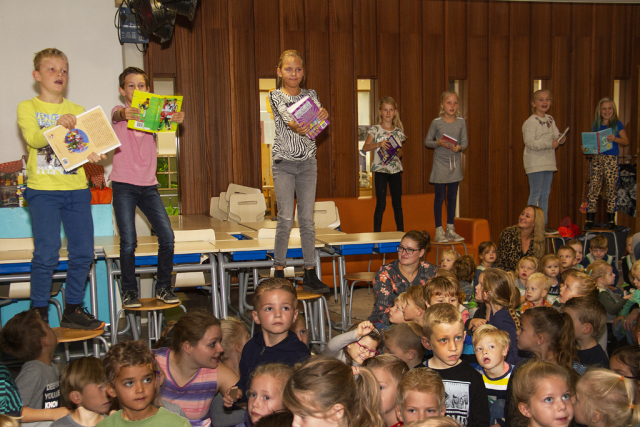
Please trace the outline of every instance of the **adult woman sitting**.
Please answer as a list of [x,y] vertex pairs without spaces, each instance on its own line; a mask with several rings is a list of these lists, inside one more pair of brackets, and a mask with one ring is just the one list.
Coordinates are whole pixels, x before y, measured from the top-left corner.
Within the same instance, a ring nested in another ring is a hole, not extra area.
[[514,271],[519,260],[525,256],[532,256],[539,259],[545,254],[545,218],[543,210],[536,206],[528,206],[521,213],[518,224],[505,228],[501,234],[498,249],[498,255],[496,263],[494,267],[507,271]]
[[209,415],[210,405],[215,395],[219,392],[223,394],[230,388],[236,384],[239,379],[238,375],[223,364],[219,363],[223,348],[220,343],[222,338],[222,332],[219,320],[209,313],[204,311],[193,311],[183,315],[171,330],[169,347],[164,347],[154,350],[156,359],[164,373],[164,380],[160,388],[160,394],[162,399],[180,406],[193,426],[209,426],[211,422]]
[[435,276],[436,268],[428,262],[420,261],[424,256],[430,241],[430,235],[425,231],[411,230],[404,235],[398,248],[398,259],[381,267],[376,275],[374,284],[375,302],[369,320],[378,328],[386,329],[389,325],[389,313],[397,296],[406,291],[408,287],[415,285],[425,285],[427,281]]

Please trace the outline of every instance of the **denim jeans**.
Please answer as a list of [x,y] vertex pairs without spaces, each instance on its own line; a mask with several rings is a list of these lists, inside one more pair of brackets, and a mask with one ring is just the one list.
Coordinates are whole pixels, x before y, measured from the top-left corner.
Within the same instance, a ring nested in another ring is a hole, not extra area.
[[158,280],[157,289],[171,287],[171,275],[173,267],[174,243],[174,234],[166,211],[156,186],[140,186],[113,181],[112,185],[113,191],[113,207],[120,236],[120,260],[122,273],[121,278],[121,291],[139,291],[135,271],[135,250],[137,246],[137,238],[135,226],[135,217],[136,207],[139,207],[150,223],[158,239],[159,248],[158,253],[157,276]]
[[538,172],[527,174],[530,188],[530,193],[528,201],[528,205],[538,206],[543,210],[545,217],[545,223],[548,223],[548,203],[553,177],[553,171],[544,171],[542,172]]
[[317,180],[317,162],[315,158],[302,161],[275,160],[273,164],[273,178],[278,208],[278,218],[275,242],[275,253],[274,266],[285,266],[290,232],[293,224],[294,204],[294,192],[297,199],[298,222],[300,229],[301,243],[305,268],[315,267],[315,248],[314,209]]
[[454,222],[457,201],[457,197],[459,182],[451,182],[453,183],[441,184],[438,183],[434,184],[435,189],[434,206],[434,215],[436,228],[442,226],[442,205],[444,201],[446,191],[447,207],[447,224],[453,224]]
[[402,190],[402,172],[391,174],[380,172],[375,172],[374,176],[376,192],[376,205],[374,213],[374,232],[380,232],[384,213],[386,206],[387,182],[389,187],[396,225],[397,231],[404,231],[402,206],[401,202]]
[[60,233],[60,223],[63,227],[68,240],[68,266],[65,287],[67,304],[82,304],[86,280],[94,258],[93,235],[93,223],[91,211],[91,193],[89,189],[66,191],[57,191],[39,190],[28,188],[25,193],[25,198],[29,204],[34,242],[34,250],[31,271],[31,297],[33,307],[47,307],[52,285],[52,276],[58,264],[61,244]]

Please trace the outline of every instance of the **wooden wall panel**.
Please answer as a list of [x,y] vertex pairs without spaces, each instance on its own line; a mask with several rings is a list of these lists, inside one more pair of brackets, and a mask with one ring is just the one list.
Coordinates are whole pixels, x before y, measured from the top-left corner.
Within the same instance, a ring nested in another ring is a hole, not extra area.
[[275,78],[277,62],[281,53],[280,44],[280,29],[279,0],[254,0],[255,67],[257,78]]
[[[445,0],[437,0],[423,3],[422,11],[423,29],[423,118],[424,116],[422,139],[423,144],[432,120],[438,116],[440,105],[439,99],[442,92],[448,89],[447,78],[445,72]],[[424,155],[424,179],[423,192],[428,193],[434,193],[434,186],[428,182],[433,164],[433,154],[434,150],[425,148]]]
[[401,25],[399,14],[399,0],[378,0],[377,5],[377,43],[379,58],[377,69],[378,81],[378,93],[379,97],[391,96],[402,105],[400,97],[400,38],[399,29]]
[[478,203],[477,200],[489,200],[489,187],[487,181],[490,140],[487,131],[487,125],[489,118],[488,102],[489,96],[488,83],[488,57],[489,53],[488,38],[488,31],[489,19],[487,2],[470,2],[467,9],[469,26],[467,42],[468,50],[467,65],[469,70],[473,71],[468,74],[466,89],[467,93],[467,110],[466,119],[469,147],[463,155],[464,178],[460,187],[460,216],[485,218],[489,217],[489,203]]
[[[175,38],[173,36],[170,41],[160,44],[158,38],[154,36],[151,36],[151,40],[155,39],[155,43],[151,43],[148,52],[147,57],[149,61],[146,69],[152,71],[155,76],[164,77],[175,77],[177,71]],[[198,10],[198,14],[202,8],[201,6]]]
[[[306,29],[305,39],[307,43],[306,51],[307,77],[307,87],[316,90],[321,102],[330,113],[331,107],[331,82],[330,55],[328,47],[330,43],[329,32],[329,3],[306,0],[305,6],[306,14],[305,31]],[[327,178],[332,176],[332,146],[333,124],[326,129],[316,138],[317,150],[316,156],[318,168],[317,198],[333,197],[332,180]]]
[[466,1],[455,0],[445,2],[446,19],[445,23],[446,27],[446,39],[445,43],[446,49],[447,71],[447,78],[450,80],[462,80],[467,79],[467,12],[466,14],[467,5]]
[[612,47],[613,37],[613,8],[608,5],[594,5],[594,25],[593,29],[594,37],[594,47],[593,58],[594,72],[593,77],[594,88],[593,92],[596,99],[598,100],[605,96],[612,97],[613,93],[614,68],[613,65],[616,61],[613,57],[613,51]]
[[618,4],[613,9],[613,23],[612,27],[613,35],[612,40],[613,72],[614,78],[622,80],[630,77],[630,65],[632,56],[631,52],[632,46],[632,32],[631,23],[636,22],[634,28],[638,28],[637,21],[629,19],[636,7],[629,5]]
[[422,6],[422,0],[403,0],[400,4],[399,18],[402,23],[400,35],[400,80],[401,88],[399,110],[408,140],[404,147],[403,165],[404,169],[403,178],[403,194],[418,194],[423,192],[424,169],[423,156],[424,148],[422,130],[423,117],[422,108]]
[[[354,145],[357,138],[356,95],[356,86],[354,70],[353,31],[353,5],[352,0],[330,0],[329,13],[330,18],[331,92],[331,103],[330,118],[332,129],[332,144],[333,184],[333,197],[352,197],[357,195],[357,160]],[[325,176],[318,179],[326,179]]]
[[280,48],[281,52],[285,50],[294,49],[298,51],[304,55],[305,42],[304,37],[304,25],[305,19],[304,2],[297,0],[280,0],[280,17],[281,21],[280,26],[280,39],[281,43]]
[[377,11],[376,0],[353,0],[354,30],[354,56],[356,77],[363,79],[375,79],[377,76],[377,29],[376,21]]
[[[532,79],[547,80],[551,78],[552,68],[552,62],[550,62],[550,52],[552,52],[552,17],[551,13],[552,7],[552,3],[531,3],[530,27],[531,31],[531,75]],[[560,22],[554,19],[557,25],[566,26],[566,22]]]

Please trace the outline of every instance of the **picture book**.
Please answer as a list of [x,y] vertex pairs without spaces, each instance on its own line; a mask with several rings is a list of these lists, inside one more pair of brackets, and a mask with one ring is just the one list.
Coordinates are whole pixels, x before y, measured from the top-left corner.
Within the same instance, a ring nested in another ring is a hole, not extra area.
[[307,135],[309,138],[314,139],[330,124],[329,120],[319,120],[318,115],[320,109],[313,99],[308,96],[305,96],[297,102],[286,109],[294,118],[298,124],[304,127],[309,124],[311,125],[311,129]]
[[388,148],[384,149],[380,148],[377,152],[383,164],[388,164],[396,155],[398,150],[402,147],[400,143],[391,135],[389,135],[388,140],[390,144]]
[[441,139],[446,142],[452,145],[449,147],[444,147],[450,150],[452,150],[453,146],[457,146],[458,144],[458,140],[446,134],[443,134],[443,135]]
[[151,133],[166,132],[176,132],[178,124],[171,121],[172,115],[177,112],[181,111],[181,107],[183,99],[183,96],[165,96],[135,90],[132,100],[131,106],[139,109],[139,120],[128,120],[127,128]]
[[613,143],[607,139],[607,136],[612,134],[612,128],[608,128],[598,132],[582,132],[582,143],[583,153],[588,155],[599,154],[605,153],[613,148]]
[[88,161],[87,157],[92,153],[103,154],[115,149],[121,145],[113,129],[109,120],[100,106],[98,106],[75,117],[77,121],[75,128],[70,130],[62,126],[57,126],[43,134],[66,172],[77,168]]

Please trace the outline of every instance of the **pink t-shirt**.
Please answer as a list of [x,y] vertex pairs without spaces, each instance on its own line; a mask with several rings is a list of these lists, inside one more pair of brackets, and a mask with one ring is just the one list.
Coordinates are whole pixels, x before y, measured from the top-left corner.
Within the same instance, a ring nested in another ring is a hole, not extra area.
[[[127,120],[123,121],[113,121],[113,128],[121,144],[115,151],[113,159],[113,166],[109,179],[118,182],[141,186],[150,186],[159,184],[156,177],[157,161],[157,150],[155,140],[153,134],[145,132],[137,131],[127,128]],[[112,117],[118,108],[126,108],[122,105],[118,105],[112,109]]]

